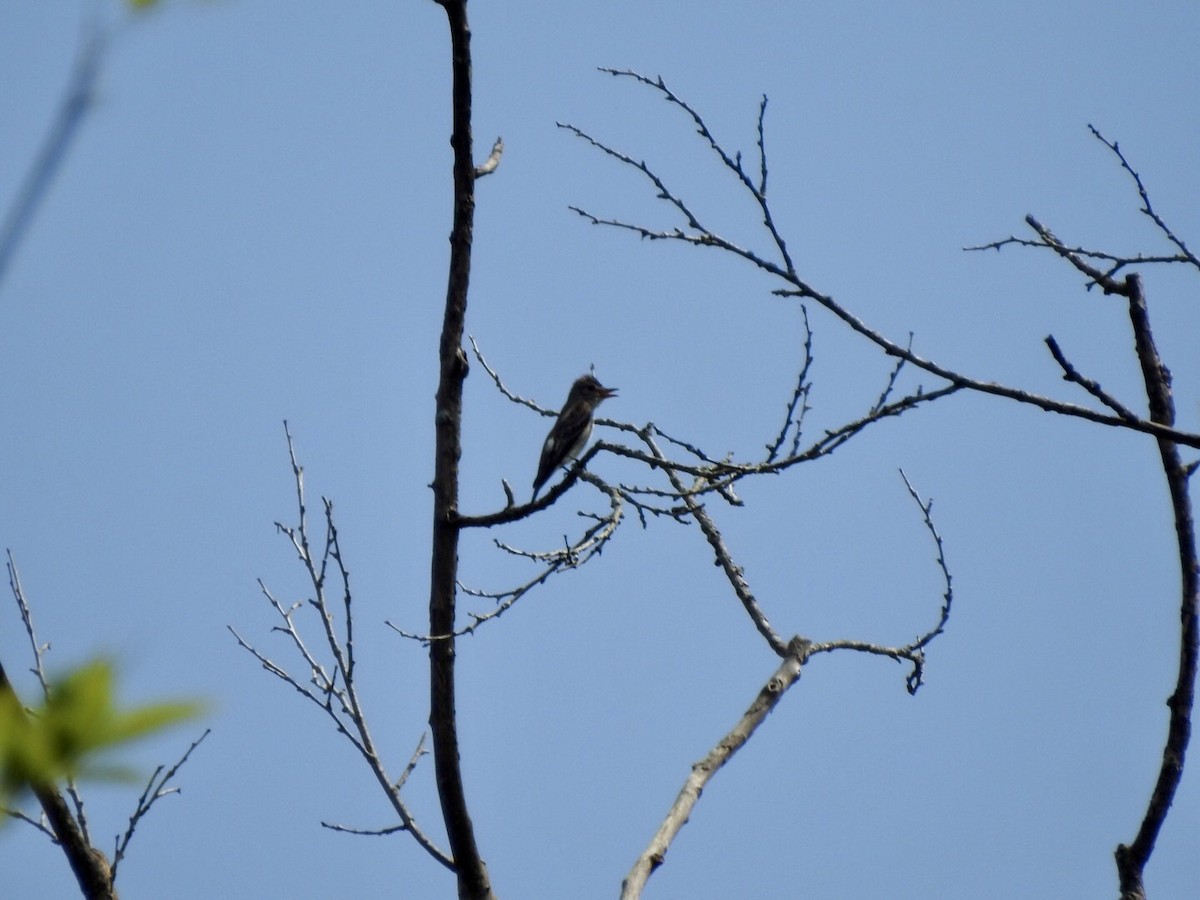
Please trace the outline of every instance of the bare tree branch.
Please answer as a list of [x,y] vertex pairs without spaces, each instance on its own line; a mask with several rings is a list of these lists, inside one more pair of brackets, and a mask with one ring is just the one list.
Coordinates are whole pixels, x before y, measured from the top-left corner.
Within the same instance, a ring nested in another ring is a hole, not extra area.
[[[545,565],[540,571],[517,586],[501,590],[464,589],[468,594],[495,600],[497,608],[485,613],[471,613],[471,624],[456,628],[455,637],[472,633],[482,624],[497,619],[528,593],[558,573],[577,566],[597,555],[620,522],[622,503],[631,504],[645,525],[647,515],[666,516],[679,523],[693,517],[707,534],[717,534],[696,498],[715,493],[732,505],[742,505],[732,489],[735,481],[754,475],[778,473],[800,463],[829,455],[870,425],[957,391],[953,385],[931,393],[916,393],[890,401],[903,361],[898,362],[866,415],[825,433],[810,449],[799,451],[800,421],[808,391],[811,333],[805,328],[805,356],[781,431],[766,448],[767,456],[756,463],[716,459],[692,443],[670,435],[651,423],[641,428],[601,418],[599,424],[632,433],[651,450],[647,453],[601,440],[591,447],[552,491],[534,504],[515,505],[509,490],[505,507],[498,512],[476,516],[460,515],[457,520],[462,527],[491,527],[520,519],[553,502],[580,478],[610,496],[610,512],[604,516],[580,513],[596,521],[577,542],[564,541],[562,549],[534,552],[521,550],[497,540],[499,550]],[[606,451],[643,462],[653,470],[663,470],[672,486],[667,490],[650,487],[610,486],[585,468],[596,454]],[[512,402],[551,416],[552,412],[510,390],[473,341],[472,350],[501,393]],[[782,639],[774,633],[760,611],[750,604],[751,615],[777,655],[787,650]],[[699,464],[668,458],[653,440],[657,435],[699,460]],[[445,635],[421,634],[388,622],[403,637],[423,642],[446,639]],[[791,432],[791,454],[780,457],[780,446]],[[647,502],[641,497],[657,497],[671,502],[670,507]],[[745,591],[738,591],[744,603],[753,598]],[[692,484],[686,486],[680,476],[690,476]],[[728,559],[729,572],[738,568]]]
[[[696,521],[713,551],[717,565],[721,568],[735,593],[757,629],[774,652],[782,657],[789,653],[789,645],[783,641],[771,625],[745,579],[742,568],[735,564],[720,532],[704,508],[685,487],[676,472],[668,466],[663,467],[673,486]],[[642,438],[655,456],[665,464],[666,458],[647,429]]]
[[[702,117],[659,79],[651,79],[628,70],[602,70],[649,86],[690,117],[699,134],[757,204],[773,248],[773,259],[724,238],[705,225],[687,202],[668,187],[664,179],[645,162],[619,151],[572,125],[559,125],[620,163],[634,168],[650,182],[657,196],[683,218],[682,227],[658,229],[593,215],[575,206],[571,208],[592,223],[625,229],[651,240],[672,240],[724,250],[783,280],[789,287],[774,293],[817,301],[897,359],[880,392],[864,415],[827,432],[805,449],[801,449],[801,426],[810,391],[811,331],[803,302],[805,342],[797,380],[780,429],[765,446],[766,458],[753,461],[714,458],[686,441],[669,437],[652,423],[632,431],[649,451],[603,443],[597,446],[624,457],[638,460],[666,475],[671,489],[621,486],[622,493],[635,504],[639,497],[660,498],[677,506],[643,504],[637,507],[644,523],[647,512],[696,521],[712,550],[717,564],[760,635],[784,662],[740,724],[702,761],[696,765],[659,830],[624,882],[622,898],[639,897],[649,875],[662,863],[666,850],[694,807],[705,784],[730,755],[741,746],[813,654],[845,649],[881,655],[912,665],[905,685],[914,694],[923,681],[925,647],[945,630],[953,604],[952,581],[941,537],[932,521],[932,503],[923,501],[905,476],[904,481],[935,544],[937,565],[945,584],[938,619],[929,630],[904,647],[845,640],[816,643],[799,634],[786,643],[774,629],[704,503],[704,495],[714,494],[732,504],[741,505],[732,488],[741,479],[785,470],[800,463],[828,455],[873,424],[977,384],[920,358],[912,350],[912,334],[904,347],[867,328],[832,299],[818,292],[800,278],[767,203],[768,166],[765,145],[765,96],[758,109],[758,180],[752,179],[743,166],[741,154],[730,153],[717,141]],[[893,400],[906,362],[946,380],[947,384],[927,393],[923,388]],[[655,439],[658,434],[684,453],[683,459],[669,459]]]
[[[792,437],[789,455],[797,456],[802,435],[802,428],[804,417],[808,410],[808,400],[812,386],[809,380],[809,373],[813,361],[812,348],[812,334],[806,305],[802,303],[800,309],[802,318],[804,339],[802,345],[801,362],[793,394],[787,406],[783,424],[777,436],[767,447],[767,462],[773,461],[779,456],[790,432]],[[765,186],[765,156],[763,182]]]
[[[907,647],[920,651],[939,635],[943,633],[950,616],[953,601],[952,578],[945,556],[943,540],[932,519],[933,500],[923,501],[902,469],[900,473],[909,494],[922,512],[923,522],[927,531],[934,542],[936,550],[936,562],[942,576],[944,585],[943,601],[938,620],[932,628]],[[914,692],[921,682],[919,677],[909,683],[910,692]]]
[[472,634],[483,624],[497,619],[535,588],[543,584],[556,574],[579,568],[600,555],[608,541],[612,538],[623,517],[623,494],[583,468],[584,458],[573,467],[572,472],[577,478],[590,484],[608,497],[610,506],[608,513],[603,515],[580,513],[582,517],[593,522],[579,537],[571,541],[564,536],[563,547],[542,551],[523,550],[496,539],[494,545],[505,553],[532,561],[544,567],[534,577],[514,587],[497,591],[469,588],[459,583],[459,588],[469,596],[493,600],[498,605],[489,612],[469,612],[470,624],[457,629],[450,635],[431,635],[414,633],[399,627],[390,621],[385,623],[403,637],[424,643]]
[[212,729],[206,729],[172,766],[164,770],[163,766],[156,767],[138,801],[134,813],[130,816],[127,830],[116,839],[111,870],[114,881],[118,867],[125,855],[136,828],[139,823],[149,812],[156,801],[167,795],[179,793],[181,788],[170,784],[192,753],[210,733]]
[[[388,835],[399,832],[412,830],[410,825],[404,823],[379,829],[359,829],[322,821],[322,826],[330,830],[361,835],[376,836]],[[423,733],[413,754],[401,774],[395,781],[391,788],[397,795],[401,792],[408,779],[415,769],[421,757],[427,755],[429,751],[425,749],[426,734]]]
[[[651,87],[661,93],[668,102],[678,107],[691,117],[698,133],[706,140],[725,168],[731,172],[752,196],[758,206],[763,219],[763,224],[769,233],[783,264],[783,270],[795,279],[795,267],[784,239],[775,224],[766,196],[767,172],[764,123],[767,100],[765,94],[759,106],[758,123],[758,146],[760,158],[760,179],[757,187],[743,168],[740,153],[731,156],[714,137],[705,121],[696,110],[672,92],[660,78],[653,80],[629,70],[605,69],[600,70],[618,77],[626,77]],[[658,180],[643,164],[642,169],[653,179]],[[672,196],[662,198],[682,207]],[[692,219],[692,226],[698,230],[704,230]],[[592,142],[602,149],[608,149],[597,142]]]
[[[1179,665],[1175,688],[1167,703],[1170,713],[1167,737],[1158,776],[1145,814],[1132,844],[1120,844],[1115,851],[1122,900],[1141,900],[1145,899],[1144,871],[1181,780],[1190,736],[1195,684],[1200,657],[1200,627],[1197,620],[1200,603],[1200,564],[1197,553],[1194,518],[1187,484],[1194,467],[1182,462],[1176,442],[1164,436],[1156,440],[1171,499],[1181,576]],[[1051,249],[1107,294],[1126,297],[1137,358],[1142,373],[1151,421],[1169,428],[1174,425],[1175,411],[1171,388],[1171,376],[1156,347],[1141,279],[1135,272],[1119,280],[1091,265],[1085,256],[1066,246],[1047,228],[1032,216],[1025,218],[1043,245]],[[1143,210],[1184,253],[1187,249],[1154,212],[1142,183],[1116,146],[1091,129],[1116,155],[1135,181],[1143,202]]]
[[[1122,167],[1132,178],[1142,202],[1141,212],[1152,220],[1168,241],[1179,249],[1181,256],[1168,261],[1177,261],[1181,258],[1200,270],[1200,260],[1172,230],[1153,208],[1149,195],[1138,172],[1133,169],[1115,141],[1110,142],[1097,128],[1089,123],[1088,127],[1093,136],[1112,151],[1119,161]],[[1107,274],[1116,274],[1114,270]]]
[[[463,386],[469,366],[462,345],[468,299],[475,204],[472,135],[472,94],[470,36],[466,0],[436,0],[446,11],[452,47],[452,130],[454,206],[444,318],[439,347],[440,371],[436,396],[431,569],[429,610],[431,635],[452,635],[455,630],[458,550],[461,527],[458,518]],[[460,900],[491,900],[493,894],[488,872],[479,850],[466,799],[461,768],[456,713],[455,657],[456,641],[451,637],[429,643],[430,669],[430,719],[438,793],[453,858]]]
[[[1197,558],[1195,526],[1188,489],[1188,467],[1183,464],[1177,446],[1169,440],[1158,440],[1158,447],[1171,498],[1181,571],[1181,582],[1179,667],[1175,688],[1167,703],[1170,713],[1168,732],[1159,773],[1144,819],[1132,844],[1117,846],[1116,855],[1123,899],[1138,900],[1144,897],[1143,872],[1181,781],[1191,730],[1191,718],[1200,648],[1197,617],[1200,600],[1200,565]],[[1131,323],[1153,421],[1173,425],[1175,413],[1170,384],[1170,373],[1162,362],[1154,342],[1140,278],[1136,274],[1125,278]]]
[[23,591],[18,570],[11,549],[6,549],[6,564],[11,592],[18,606],[25,631],[30,643],[31,653],[34,663],[30,670],[38,680],[44,699],[49,697],[49,688],[45,674],[43,654],[50,649],[50,645],[41,643],[37,639],[30,608]]
[[756,204],[763,210],[765,227],[778,255],[776,261],[724,238],[701,223],[685,201],[669,189],[662,178],[646,163],[620,152],[574,125],[558,123],[565,129],[612,158],[639,171],[655,186],[657,199],[662,199],[682,215],[686,227],[663,230],[595,215],[579,207],[569,207],[593,224],[628,230],[645,239],[679,241],[695,246],[718,248],[745,260],[761,270],[780,279],[790,286],[773,291],[776,295],[813,300],[884,352],[945,380],[956,387],[1002,397],[1058,414],[1075,417],[1114,427],[1126,428],[1200,449],[1200,436],[1139,417],[1129,420],[1006,385],[969,376],[925,358],[870,327],[831,296],[821,293],[798,276],[784,242],[770,215],[765,193],[759,190],[742,168],[740,158],[732,155],[719,144],[697,112],[674,95],[661,79],[652,79],[629,71],[603,70],[615,75],[629,77],[657,91],[692,118],[697,130],[715,151],[722,163],[748,191]]
[[681,498],[713,549],[715,560],[755,626],[770,647],[785,660],[739,723],[704,759],[696,764],[659,829],[623,883],[622,898],[639,898],[650,875],[663,863],[667,849],[691,814],[706,784],[724,764],[747,740],[799,675],[803,664],[814,654],[842,649],[883,655],[912,663],[912,670],[906,681],[910,694],[916,692],[922,682],[924,666],[924,648],[943,631],[950,615],[953,597],[951,575],[945,558],[943,542],[932,520],[932,501],[923,502],[902,471],[906,488],[921,510],[925,525],[935,542],[938,566],[944,577],[945,589],[940,614],[934,626],[915,641],[903,647],[886,647],[859,641],[834,641],[817,644],[798,634],[785,644],[772,627],[745,578],[742,568],[736,564],[717,526],[696,498],[696,491],[686,487],[653,438],[652,426],[646,426],[641,436],[670,479],[676,495]]
[[1098,382],[1082,376],[1072,364],[1065,357],[1055,338],[1051,335],[1046,337],[1045,342],[1055,360],[1064,371],[1064,380],[1078,384],[1090,394],[1116,412],[1118,416],[1129,421],[1136,421],[1138,416],[1101,388]]
[[26,823],[47,837],[53,843],[57,845],[59,843],[57,837],[54,833],[48,826],[46,817],[44,813],[36,820],[18,809],[13,808],[3,807],[0,812],[12,818]]
[[621,900],[635,900],[640,897],[650,876],[664,861],[669,846],[690,816],[704,788],[715,775],[749,739],[800,676],[802,667],[809,654],[809,644],[802,638],[796,637],[789,642],[781,665],[761,689],[753,702],[738,722],[716,745],[705,758],[695,763],[676,800],[646,849],[638,858],[622,885]]
[[[453,860],[423,832],[400,792],[418,758],[424,754],[424,736],[400,779],[391,779],[375,745],[357,687],[353,638],[352,592],[330,501],[324,500],[325,535],[319,557],[315,554],[309,532],[303,468],[298,461],[292,436],[285,421],[284,426],[296,492],[298,523],[295,527],[276,523],[277,529],[286,536],[299,557],[313,592],[308,601],[285,605],[260,581],[260,590],[281,621],[271,630],[285,635],[307,670],[304,682],[249,643],[232,627],[228,628],[242,648],[254,656],[264,668],[322,710],[365,761],[401,821],[393,830],[406,830],[431,857],[450,870],[454,868]],[[315,611],[328,660],[324,661],[306,641],[295,617],[306,609]],[[346,638],[339,637],[335,603],[339,605]]]

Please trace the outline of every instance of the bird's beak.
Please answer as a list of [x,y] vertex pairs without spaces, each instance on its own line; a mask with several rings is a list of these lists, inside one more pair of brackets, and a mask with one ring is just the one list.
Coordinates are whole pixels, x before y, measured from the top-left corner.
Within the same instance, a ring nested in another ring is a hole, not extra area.
[[617,389],[613,388],[601,387],[602,395],[602,399],[608,399],[617,396]]

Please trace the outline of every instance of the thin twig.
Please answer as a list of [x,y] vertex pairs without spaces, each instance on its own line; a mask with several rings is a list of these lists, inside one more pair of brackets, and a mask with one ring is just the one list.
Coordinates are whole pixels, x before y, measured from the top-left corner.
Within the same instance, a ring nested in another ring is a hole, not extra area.
[[44,666],[44,652],[50,649],[50,645],[41,643],[37,638],[30,608],[23,591],[18,570],[10,548],[6,552],[7,560],[6,565],[11,591],[19,609],[24,629],[29,640],[34,663],[30,671],[37,678],[44,698],[49,699],[49,689]]
[[1078,384],[1121,417],[1130,421],[1136,421],[1138,416],[1101,388],[1099,383],[1082,375],[1065,357],[1053,335],[1046,337],[1045,342],[1053,357],[1063,371],[1064,380]]
[[211,732],[211,728],[206,730],[192,743],[175,764],[165,770],[161,765],[155,769],[137,802],[134,813],[130,816],[128,826],[124,834],[116,838],[111,869],[114,882],[116,877],[118,867],[125,855],[138,823],[148,814],[156,801],[165,796],[180,793],[180,787],[171,786],[171,782],[196,748]]
[[1149,195],[1138,172],[1133,169],[1115,141],[1111,142],[1096,128],[1089,123],[1088,127],[1093,136],[1111,150],[1118,159],[1122,167],[1132,178],[1142,202],[1141,212],[1151,219],[1168,240],[1178,248],[1184,259],[1200,270],[1200,260],[1191,252],[1182,239],[1178,237],[1153,208]]
[[810,655],[845,650],[887,657],[898,662],[907,662],[911,667],[906,680],[906,688],[910,694],[915,694],[924,682],[925,649],[932,640],[943,633],[949,620],[953,602],[952,577],[945,557],[943,541],[932,519],[932,501],[923,502],[906,475],[902,470],[901,476],[910,495],[921,511],[925,527],[934,542],[936,551],[936,563],[942,576],[944,586],[941,606],[937,620],[931,628],[908,644],[901,646],[888,646],[860,640],[842,639],[813,643],[810,649]]
[[487,612],[469,612],[470,624],[457,628],[452,635],[431,635],[417,633],[401,628],[389,620],[384,622],[402,637],[427,645],[433,641],[473,634],[479,627],[500,617],[535,588],[545,583],[555,574],[580,567],[601,554],[606,544],[612,539],[623,518],[624,497],[621,492],[590,472],[582,471],[579,477],[607,496],[610,504],[608,513],[604,515],[586,515],[594,522],[574,541],[564,540],[564,546],[546,551],[533,551],[520,549],[498,540],[493,541],[498,548],[511,555],[527,559],[544,566],[534,577],[514,587],[498,591],[488,591],[468,587],[459,582],[459,588],[467,595],[496,601],[496,608]]
[[[910,496],[921,511],[924,525],[935,545],[937,566],[942,575],[944,587],[942,604],[937,622],[932,628],[907,647],[920,651],[939,635],[943,633],[950,616],[953,599],[952,578],[945,556],[943,540],[932,519],[933,500],[923,501],[903,470],[899,471]],[[920,683],[919,678],[910,684],[910,692],[914,692]]]
[[811,389],[809,374],[814,360],[813,353],[813,336],[806,306],[801,302],[800,311],[802,316],[804,339],[802,345],[801,362],[792,395],[787,405],[783,424],[777,436],[767,447],[767,461],[772,461],[777,458],[790,432],[792,436],[790,454],[794,456],[799,452],[799,445],[802,438],[802,427],[804,418],[809,409],[808,400]]

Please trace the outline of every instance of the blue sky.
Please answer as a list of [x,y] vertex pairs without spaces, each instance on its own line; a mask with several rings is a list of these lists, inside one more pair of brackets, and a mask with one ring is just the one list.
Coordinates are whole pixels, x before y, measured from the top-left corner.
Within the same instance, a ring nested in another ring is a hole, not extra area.
[[[355,838],[323,831],[320,819],[376,828],[392,822],[367,772],[330,726],[235,646],[229,624],[287,663],[255,579],[290,601],[305,596],[300,570],[273,522],[295,518],[282,421],[289,419],[312,496],[333,498],[356,591],[361,675],[377,739],[398,772],[425,728],[426,656],[382,625],[384,618],[420,631],[426,612],[433,403],[450,212],[448,54],[444,14],[433,2],[318,4],[172,2],[143,17],[114,4],[7,3],[0,22],[0,200],[6,208],[52,117],[76,52],[84,9],[99,9],[110,35],[96,102],[0,289],[0,543],[14,552],[54,667],[114,654],[129,703],[182,695],[207,698],[213,732],[136,837],[119,883],[124,897],[449,897],[453,881],[405,838]],[[554,126],[570,121],[652,165],[720,231],[766,250],[754,213],[680,115],[648,91],[596,72],[603,65],[662,75],[730,147],[753,153],[756,106],[765,92],[774,213],[807,280],[880,329],[956,369],[1081,403],[1041,344],[1052,333],[1079,368],[1140,410],[1140,384],[1120,301],[1086,292],[1068,266],[1035,252],[963,253],[960,248],[1020,232],[1033,212],[1066,241],[1123,252],[1167,252],[1110,153],[1087,133],[1089,122],[1120,143],[1178,233],[1198,243],[1200,12],[1193,4],[612,3],[474,4],[477,155],[504,136],[501,170],[479,184],[469,329],[513,389],[554,408],[589,365],[621,394],[603,412],[632,424],[652,421],[717,453],[754,454],[778,426],[802,340],[797,311],[768,278],[729,258],[587,226],[567,205],[667,228],[678,224],[639,180]],[[1179,593],[1169,506],[1150,440],[963,394],[869,431],[829,459],[744,488],[745,509],[713,509],[757,596],[780,633],[903,643],[933,623],[942,590],[929,543],[896,470],[931,498],[955,579],[956,609],[915,699],[894,664],[845,654],[818,658],[740,755],[713,782],[646,893],[654,897],[811,896],[1086,897],[1115,894],[1114,845],[1132,839],[1158,768],[1175,665]],[[737,719],[777,664],[740,610],[695,530],[629,521],[600,560],[549,585],[459,648],[463,765],[479,840],[500,897],[612,897],[694,763]],[[476,365],[466,389],[462,507],[476,513],[502,506],[501,478],[525,490],[548,422],[502,399]],[[811,436],[861,414],[880,391],[890,365],[816,309]],[[1184,429],[1200,430],[1200,361],[1194,272],[1146,271],[1147,291]],[[463,541],[462,577],[495,589],[529,576],[489,542],[555,547],[597,501],[581,488],[539,519]],[[1184,897],[1200,882],[1200,788],[1189,769],[1146,876],[1152,897]],[[0,832],[5,896],[60,899],[75,889],[60,852],[15,823]],[[122,831],[137,789],[89,786],[95,834]],[[409,781],[413,810],[440,838],[430,759]],[[194,735],[183,728],[129,753],[145,771],[180,754]],[[25,645],[14,608],[0,603],[0,654],[23,677]],[[645,473],[606,455],[593,464],[606,477],[640,481]]]

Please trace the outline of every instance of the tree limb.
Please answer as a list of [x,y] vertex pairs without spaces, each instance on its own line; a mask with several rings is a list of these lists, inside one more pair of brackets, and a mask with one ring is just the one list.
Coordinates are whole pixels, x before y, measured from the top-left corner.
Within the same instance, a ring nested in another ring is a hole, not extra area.
[[473,231],[475,165],[472,154],[472,102],[470,36],[466,0],[436,0],[445,10],[450,31],[452,54],[452,88],[454,213],[444,319],[439,348],[440,367],[435,416],[435,461],[430,593],[430,635],[452,635],[430,643],[430,718],[437,786],[457,877],[459,900],[490,900],[493,896],[487,868],[479,852],[467,805],[461,769],[456,714],[455,661],[455,611],[460,528],[457,521],[463,385],[469,367],[462,345],[468,297]]
[[625,879],[622,885],[621,900],[638,900],[650,876],[663,862],[669,846],[689,818],[706,785],[747,741],[800,676],[802,667],[808,656],[810,644],[803,638],[795,637],[788,643],[782,664],[761,689],[753,702],[738,722],[716,745],[704,759],[694,764],[690,773],[662,824]]

